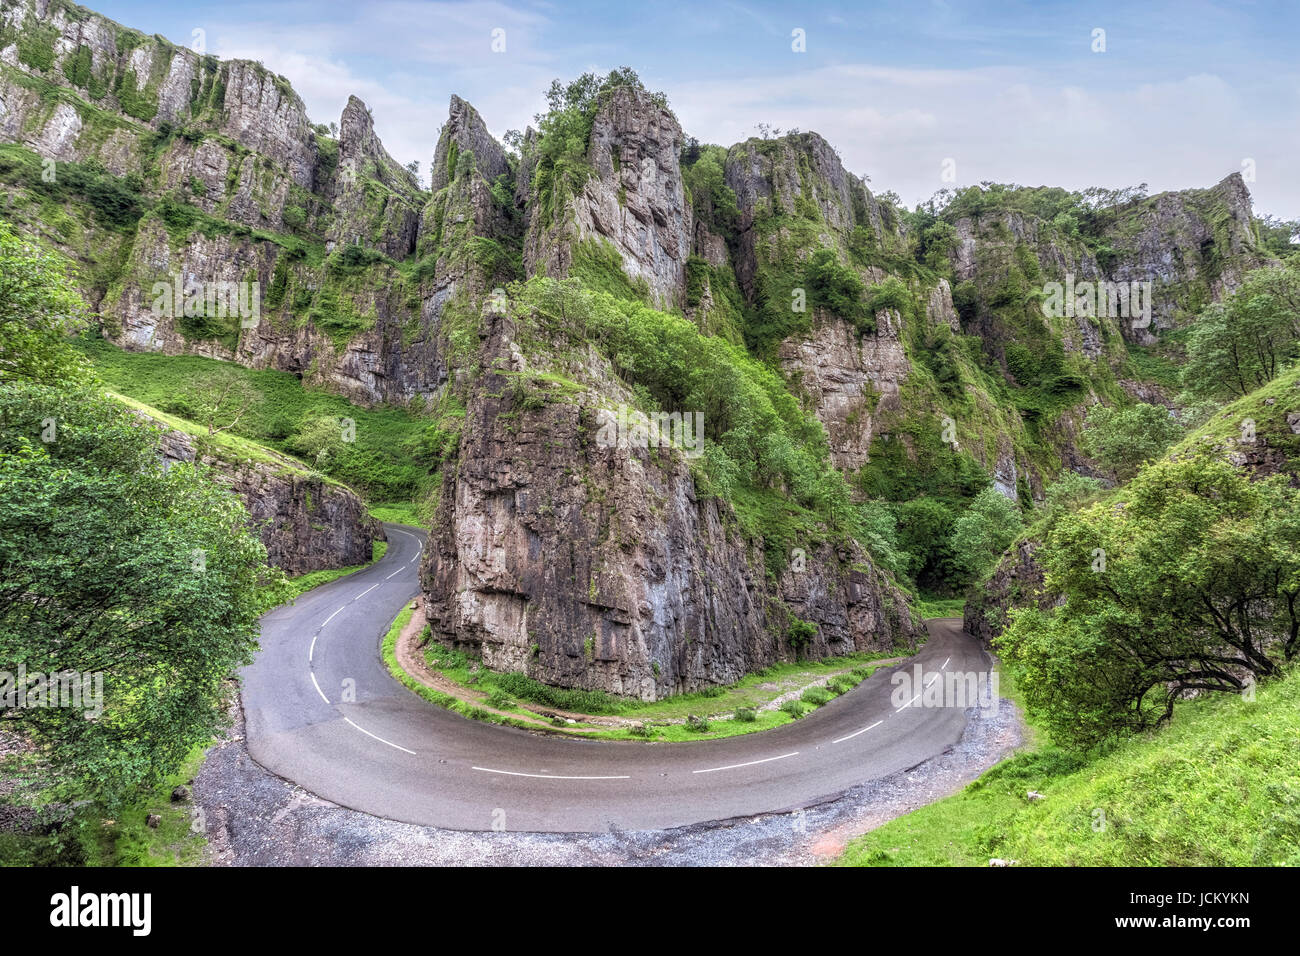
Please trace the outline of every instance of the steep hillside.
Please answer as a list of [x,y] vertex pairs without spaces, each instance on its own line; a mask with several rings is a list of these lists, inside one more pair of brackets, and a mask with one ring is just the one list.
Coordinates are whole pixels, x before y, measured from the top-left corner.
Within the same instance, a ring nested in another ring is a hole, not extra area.
[[993,858],[1025,866],[1274,866],[1300,863],[1300,792],[1294,773],[1294,753],[1300,745],[1300,679],[1294,676],[1261,690],[1252,701],[1223,695],[1189,704],[1169,728],[1132,740],[1098,759],[1086,760],[1047,746],[1019,755],[989,771],[961,792],[892,821],[852,842],[839,864],[873,866],[988,866]]
[[[1217,410],[1206,422],[1187,435],[1168,452],[1168,457],[1182,457],[1206,447],[1257,478],[1283,474],[1292,486],[1300,488],[1300,367],[1293,367],[1262,388]],[[970,591],[964,613],[966,631],[990,643],[1002,632],[1012,608],[1033,605],[1046,610],[1054,606],[1059,597],[1044,590],[1044,573],[1033,555],[1051,526],[1051,515],[1030,527],[1012,549],[1007,551],[989,577]],[[1123,502],[1122,488],[1109,495],[1113,502]]]
[[217,481],[231,490],[248,510],[250,526],[266,547],[268,563],[292,575],[369,563],[374,541],[385,540],[384,528],[368,514],[365,503],[348,487],[323,477],[294,459],[224,433],[209,437],[204,429],[124,396],[113,396],[144,417],[164,426],[159,452],[167,462],[200,462],[210,468]]
[[[664,94],[648,91],[628,68],[554,84],[538,126],[498,144],[473,106],[453,94],[431,163],[429,190],[386,152],[364,103],[350,98],[337,124],[314,125],[288,81],[253,62],[219,60],[121,26],[67,0],[0,0],[0,182],[6,219],[54,244],[79,265],[81,285],[107,341],[184,375],[201,357],[280,374],[417,424],[368,459],[345,449],[333,474],[383,498],[429,499],[436,518],[423,576],[431,623],[441,639],[473,648],[487,663],[558,683],[650,698],[728,680],[780,657],[882,648],[914,640],[916,591],[958,595],[970,578],[951,545],[957,523],[988,486],[1028,511],[1061,470],[1096,471],[1078,444],[1085,409],[1093,403],[1172,402],[1168,379],[1190,318],[1265,263],[1244,182],[1234,174],[1213,188],[1164,194],[975,186],[909,211],[850,171],[823,137],[807,131],[724,146],[701,144],[683,131]],[[702,427],[663,444],[601,440],[602,429],[630,415],[704,416]],[[1121,310],[1087,308],[1052,284],[1122,282]],[[261,441],[309,444],[298,421],[267,423]]]

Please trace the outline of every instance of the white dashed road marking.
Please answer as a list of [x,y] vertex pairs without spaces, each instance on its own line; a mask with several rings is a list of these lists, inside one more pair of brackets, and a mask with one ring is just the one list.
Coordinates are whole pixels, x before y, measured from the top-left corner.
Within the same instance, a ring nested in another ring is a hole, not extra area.
[[348,718],[344,717],[344,720],[353,727],[364,734],[382,743],[411,755],[416,755],[414,751],[409,750],[396,744],[386,740],[370,732],[359,726]]
[[877,722],[867,727],[845,736],[832,741],[832,743],[838,743],[853,738],[874,728],[879,725],[884,721],[877,721]]
[[800,752],[792,752],[787,754],[739,764],[725,766],[692,771],[695,774],[706,773],[724,770],[735,769],[764,763],[782,759],[796,755]]
[[630,779],[630,775],[594,776],[571,776],[544,774],[518,772],[488,768],[476,766],[471,766],[473,770],[498,774],[534,778],[570,780],[601,780]]

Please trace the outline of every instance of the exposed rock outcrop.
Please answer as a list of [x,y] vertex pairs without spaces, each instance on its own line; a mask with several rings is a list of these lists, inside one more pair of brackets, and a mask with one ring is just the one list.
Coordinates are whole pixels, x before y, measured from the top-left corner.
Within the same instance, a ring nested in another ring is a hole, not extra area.
[[570,399],[550,394],[540,408],[517,405],[511,395],[521,362],[509,318],[492,314],[480,366],[483,377],[471,401],[454,477],[445,485],[421,573],[429,622],[436,639],[472,649],[493,669],[521,671],[548,683],[650,699],[736,680],[745,673],[794,654],[784,634],[791,613],[818,625],[817,637],[800,653],[815,656],[912,644],[918,633],[904,597],[855,545],[838,551],[826,544],[774,580],[766,576],[762,548],[744,538],[723,504],[698,498],[687,462],[678,454],[601,443],[594,439],[609,416],[608,396],[621,393],[613,382],[605,398],[589,392]]
[[286,458],[282,467],[263,461],[233,461],[200,453],[193,437],[171,429],[162,434],[161,455],[170,462],[192,462],[197,459],[212,469],[215,478],[242,500],[250,515],[250,525],[267,549],[269,563],[293,575],[319,570],[347,567],[370,562],[374,540],[386,540],[382,526],[370,517],[363,501],[347,487],[310,475]]
[[644,281],[655,303],[663,309],[681,305],[685,297],[686,263],[692,248],[693,231],[692,212],[685,199],[679,160],[683,132],[673,114],[646,91],[622,87],[613,90],[595,115],[586,158],[595,171],[561,209],[552,210],[549,218],[535,212],[530,218],[523,252],[526,273],[561,277],[569,273],[577,244],[587,241],[612,243],[630,277]]

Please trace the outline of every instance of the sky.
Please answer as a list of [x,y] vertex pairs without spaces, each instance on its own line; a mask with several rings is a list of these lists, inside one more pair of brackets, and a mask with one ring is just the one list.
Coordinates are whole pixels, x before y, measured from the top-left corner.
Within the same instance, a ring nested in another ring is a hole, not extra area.
[[368,103],[385,148],[403,163],[418,159],[424,179],[453,92],[475,105],[494,135],[526,127],[542,109],[550,80],[631,65],[650,89],[665,92],[687,135],[726,146],[756,134],[758,125],[819,132],[838,150],[846,167],[868,179],[873,192],[895,191],[909,207],[943,188],[989,181],[1070,187],[1148,185],[1151,191],[1210,186],[1236,170],[1245,175],[1258,213],[1300,220],[1300,3],[1266,0],[1170,0],[1166,2],[1101,2],[914,0],[778,3],[695,0],[687,3],[400,0],[336,3],[273,0],[176,3],[139,0],[89,0],[88,6],[122,23],[191,47],[200,36],[209,54],[257,60],[291,80],[316,124],[337,121],[350,94]]

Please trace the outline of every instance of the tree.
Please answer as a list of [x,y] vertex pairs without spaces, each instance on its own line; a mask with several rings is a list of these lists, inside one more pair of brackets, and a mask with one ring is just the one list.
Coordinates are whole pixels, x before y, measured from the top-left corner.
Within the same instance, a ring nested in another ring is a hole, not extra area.
[[16,235],[7,224],[0,222],[0,383],[16,380],[28,380],[52,384],[82,381],[89,375],[86,363],[67,342],[67,337],[84,325],[86,310],[67,274],[66,262],[45,251],[32,241]]
[[175,406],[185,416],[205,426],[210,436],[232,429],[262,397],[261,392],[252,386],[240,372],[228,367],[197,377]]
[[[83,689],[79,707],[14,707],[5,711],[7,725],[21,730],[35,746],[27,760],[42,801],[89,801],[110,814],[174,770],[193,747],[208,740],[220,722],[225,683],[236,667],[249,661],[259,636],[258,615],[282,593],[283,575],[266,567],[266,549],[248,529],[245,507],[196,464],[163,465],[158,454],[158,430],[120,405],[90,391],[68,391],[24,382],[0,384],[0,658],[10,670],[22,663],[27,675],[73,672],[82,676],[65,690]],[[100,700],[87,699],[97,674]],[[0,691],[18,694],[17,680]]]
[[980,492],[971,503],[970,507],[956,519],[953,525],[950,547],[954,563],[960,570],[968,583],[980,580],[992,569],[1003,552],[1016,540],[1023,528],[1023,520],[1017,504],[1003,495],[992,486]]
[[289,441],[290,449],[313,462],[318,469],[325,471],[345,446],[343,420],[335,416],[324,416],[311,419],[304,423],[297,433]]
[[1184,387],[1194,398],[1227,400],[1243,396],[1271,381],[1286,365],[1300,357],[1300,267],[1283,269],[1269,268],[1249,272],[1239,288],[1223,302],[1211,305],[1198,317],[1189,334],[1186,364],[1181,375]]
[[1205,450],[1192,457],[1160,461],[1143,469],[1128,486],[1124,505],[1102,502],[1059,520],[1035,555],[1045,570],[1045,593],[1061,595],[1063,603],[1054,610],[1023,609],[1016,612],[996,647],[1016,669],[1030,712],[1045,720],[1057,742],[1087,747],[1167,721],[1178,698],[1193,692],[1242,692],[1251,682],[1274,677],[1300,650],[1300,492],[1278,476],[1253,483],[1246,474]]
[[1119,408],[1097,404],[1088,410],[1081,445],[1084,451],[1122,480],[1130,479],[1142,464],[1159,456],[1182,434],[1182,427],[1164,406],[1140,403],[1135,405]]
[[1101,483],[1097,479],[1079,474],[1068,470],[1045,489],[1043,511],[1050,521],[1090,504],[1101,496]]

